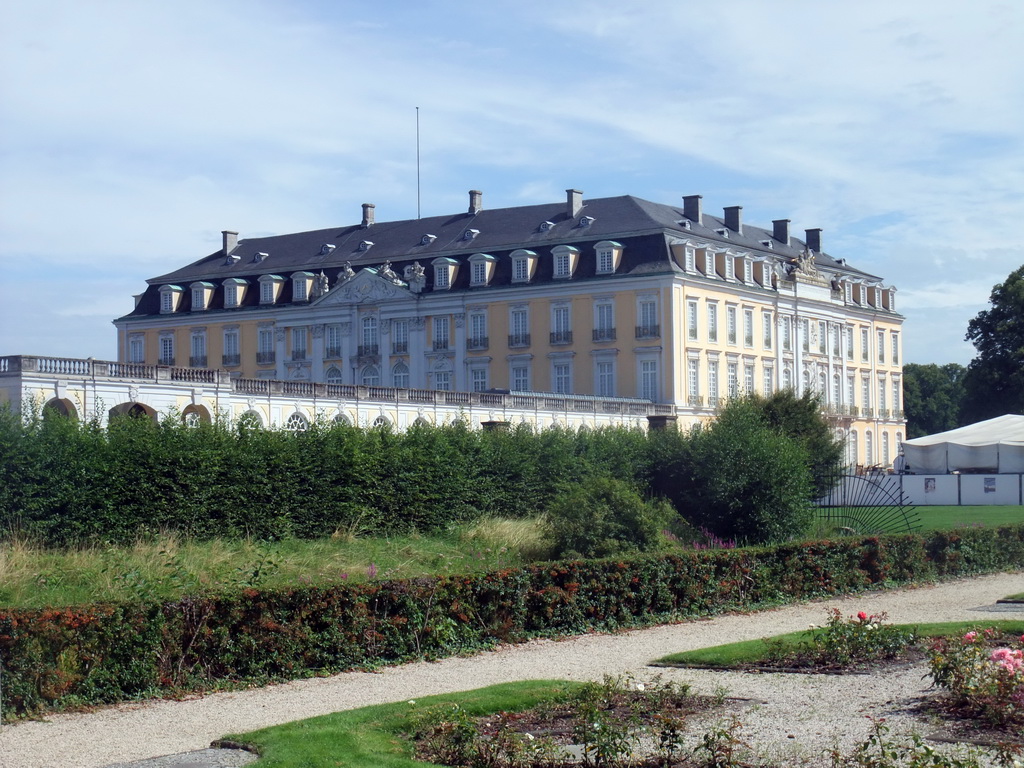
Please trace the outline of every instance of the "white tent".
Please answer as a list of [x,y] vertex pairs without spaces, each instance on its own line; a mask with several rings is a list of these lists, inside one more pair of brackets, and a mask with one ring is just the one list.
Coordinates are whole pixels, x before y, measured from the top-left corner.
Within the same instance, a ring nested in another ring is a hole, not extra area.
[[955,471],[989,472],[995,474],[1009,474],[1024,473],[1024,415],[1009,414],[938,434],[909,440],[903,443],[903,448],[907,471],[917,474],[946,474]]

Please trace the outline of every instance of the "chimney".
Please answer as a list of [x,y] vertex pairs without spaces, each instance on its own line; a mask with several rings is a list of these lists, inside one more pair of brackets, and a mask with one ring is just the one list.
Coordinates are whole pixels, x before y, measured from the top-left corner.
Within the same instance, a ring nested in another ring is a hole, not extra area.
[[702,195],[683,196],[684,205],[683,212],[684,217],[697,224],[703,225],[702,216]]
[[222,231],[222,247],[224,255],[227,256],[234,250],[238,242],[238,232],[225,230],[226,231]]
[[574,189],[566,189],[567,199],[567,216],[571,219],[575,219],[583,208],[582,191]]
[[480,212],[482,208],[482,192],[475,190],[469,190],[469,201],[470,199],[468,213],[474,215]]
[[362,218],[361,227],[365,229],[373,225],[374,223],[374,217],[375,205],[371,203],[362,203]]
[[806,236],[806,244],[808,249],[815,252],[821,253],[821,235],[822,229],[818,228],[805,230]]
[[773,238],[777,241],[788,246],[790,243],[789,227],[790,221],[789,219],[781,219],[779,220],[773,220]]
[[739,234],[742,234],[742,206],[732,206],[724,208],[724,221],[727,228]]

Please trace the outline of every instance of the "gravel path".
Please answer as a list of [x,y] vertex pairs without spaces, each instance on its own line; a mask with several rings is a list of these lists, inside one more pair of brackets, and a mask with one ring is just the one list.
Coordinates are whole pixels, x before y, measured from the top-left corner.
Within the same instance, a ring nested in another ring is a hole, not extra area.
[[202,749],[221,736],[336,711],[531,678],[600,679],[603,674],[632,674],[641,678],[665,671],[664,677],[689,681],[698,691],[710,693],[724,685],[732,696],[749,700],[740,714],[744,736],[772,753],[791,755],[791,763],[804,762],[838,738],[846,745],[862,739],[868,730],[867,714],[886,716],[896,732],[929,729],[900,711],[928,688],[919,669],[866,676],[765,675],[687,670],[657,670],[646,668],[648,662],[669,653],[798,630],[824,622],[826,609],[835,606],[845,613],[887,613],[891,623],[993,619],[1022,616],[997,610],[995,600],[1024,590],[1024,574],[1001,574],[968,580],[819,601],[750,614],[731,614],[710,619],[607,635],[589,635],[560,641],[540,640],[467,657],[389,667],[377,673],[353,672],[245,691],[215,694],[182,701],[156,701],[105,708],[91,713],[53,715],[47,720],[0,727],[0,768],[90,768]]

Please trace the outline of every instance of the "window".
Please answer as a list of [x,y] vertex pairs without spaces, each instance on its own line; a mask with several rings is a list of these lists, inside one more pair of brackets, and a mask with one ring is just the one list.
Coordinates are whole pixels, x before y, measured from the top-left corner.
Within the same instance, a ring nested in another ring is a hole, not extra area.
[[867,328],[861,328],[861,362],[867,363],[869,360],[869,332]]
[[340,324],[327,324],[325,331],[326,344],[325,349],[325,358],[338,358],[342,357],[342,334]]
[[614,312],[614,305],[609,302],[602,302],[595,305],[595,327],[593,335],[593,341],[601,341],[614,340],[616,337],[613,312]]
[[792,334],[791,317],[784,317],[782,323],[783,349],[786,351],[792,351]]
[[826,354],[827,346],[827,324],[823,321],[818,321],[818,352],[823,355]]
[[695,262],[695,249],[689,246],[685,246],[684,255],[684,270],[689,273],[693,273],[696,271]]
[[614,271],[614,252],[611,247],[602,248],[597,251],[597,272],[600,274],[606,274]]
[[893,365],[899,365],[899,334],[896,332],[892,332],[891,337],[891,360]]
[[849,360],[853,360],[854,356],[854,335],[852,327],[847,326],[845,329],[846,347],[846,358]]
[[878,364],[885,364],[885,335],[884,331],[879,331],[877,334],[877,342]]
[[656,360],[642,360],[640,366],[640,398],[658,402],[658,365]]
[[883,432],[881,436],[882,440],[882,465],[886,467],[890,466],[890,454],[889,435],[887,432]]
[[439,264],[434,266],[434,289],[446,289],[450,288],[450,268],[448,264]]
[[434,389],[442,391],[451,391],[451,385],[450,372],[446,371],[437,371],[433,374],[434,380]]
[[855,430],[850,433],[848,448],[848,463],[855,466],[858,462],[858,436]]
[[361,356],[375,355],[379,353],[379,325],[377,315],[364,315],[360,320],[360,342],[358,353]]
[[394,387],[406,389],[410,387],[410,372],[408,366],[403,362],[399,362],[392,368],[392,379]]
[[657,338],[660,334],[660,329],[657,314],[657,303],[653,300],[641,300],[638,304],[638,325],[636,331],[636,338]]
[[885,414],[887,398],[886,393],[886,383],[884,378],[878,380],[878,407],[880,411],[879,416],[884,416]]
[[525,365],[514,365],[511,369],[511,390],[522,392],[530,390],[529,375],[529,367]]
[[291,329],[291,340],[292,360],[306,360],[308,355],[307,341],[308,337],[306,327],[297,327]]
[[802,350],[805,352],[810,352],[810,325],[809,320],[803,318],[800,322],[800,329]]
[[695,341],[698,339],[698,303],[694,300],[687,301],[687,329],[688,339]]
[[771,312],[762,312],[763,336],[763,343],[764,349],[772,349],[773,343],[773,320]]
[[408,352],[409,330],[409,322],[406,320],[395,320],[392,325],[391,335],[392,339],[392,354],[404,354]]
[[694,358],[689,358],[687,366],[687,372],[688,394],[690,404],[695,405],[699,396],[699,360]]
[[207,363],[206,346],[206,335],[204,330],[197,332],[193,332],[190,337],[190,354],[189,367],[206,367]]
[[128,349],[128,363],[144,363],[144,337],[137,335],[129,336]]
[[563,245],[555,247],[552,251],[554,261],[553,274],[554,278],[559,279],[571,278],[577,255],[579,251],[572,247]]
[[380,386],[380,373],[378,368],[373,365],[368,365],[363,367],[360,373],[360,383],[364,386]]
[[201,311],[206,309],[206,288],[200,285],[192,287],[192,311]]
[[793,376],[791,368],[785,366],[782,371],[782,383],[783,389],[789,390],[793,389]]
[[572,392],[571,381],[571,364],[563,362],[558,362],[553,364],[552,372],[553,380],[553,388],[556,393],[564,394],[568,394]]
[[305,416],[298,412],[293,412],[285,422],[285,429],[294,432],[303,432],[308,429],[309,423]]
[[727,308],[727,342],[731,345],[735,345],[737,342],[737,309],[731,306]]
[[307,280],[304,276],[293,278],[293,283],[292,300],[295,302],[306,302],[308,297],[307,290]]
[[273,276],[265,276],[260,278],[260,304],[272,304],[276,302],[278,286],[280,278]]
[[486,349],[488,345],[487,316],[481,312],[477,312],[469,314],[469,338],[467,342],[467,349]]
[[474,367],[470,370],[471,378],[471,389],[475,392],[482,392],[488,390],[488,383],[487,368],[483,367]]
[[510,311],[510,326],[509,347],[522,347],[529,346],[530,342],[528,315],[526,308],[515,308]]
[[225,329],[223,336],[223,346],[222,363],[225,367],[238,366],[240,363],[239,340],[239,330],[235,328],[233,329]]
[[738,364],[730,361],[727,365],[727,393],[730,398],[738,396]]
[[709,361],[708,366],[708,394],[709,404],[713,405],[717,404],[718,399],[719,381],[719,365],[718,361]]
[[763,397],[770,397],[774,391],[774,373],[772,367],[765,367],[763,370]]
[[827,401],[829,393],[827,385],[827,375],[824,370],[820,370],[818,377],[818,387],[817,391],[821,393],[823,400]]
[[174,311],[175,295],[169,291],[165,291],[161,293],[161,313],[170,313]]
[[832,352],[833,356],[838,357],[841,355],[841,343],[842,327],[837,325],[832,325],[830,328],[830,335],[832,342]]
[[832,380],[832,391],[831,400],[834,405],[837,405],[841,403],[841,378],[839,374],[835,373]]
[[874,463],[873,446],[873,436],[871,430],[865,432],[865,463],[870,466]]
[[572,334],[570,326],[570,310],[568,305],[557,305],[552,308],[552,330],[550,339],[550,343],[555,344],[572,343]]
[[744,309],[743,314],[744,344],[745,347],[750,348],[754,346],[754,329],[753,331],[754,314],[752,309]]
[[717,311],[718,307],[716,303],[708,303],[708,342],[717,342],[718,338],[718,315]]
[[596,365],[597,395],[604,397],[615,397],[615,388],[614,361],[609,361],[599,360]]
[[487,285],[487,263],[484,261],[476,261],[471,263],[471,284],[475,286]]
[[892,386],[892,407],[894,412],[894,416],[897,416],[901,408],[901,388],[899,379],[893,379]]
[[742,259],[742,281],[748,284],[753,283],[753,263],[747,259]]
[[555,254],[554,269],[554,277],[568,277],[570,273],[570,267],[569,254],[565,252]]
[[236,308],[240,305],[245,283],[241,280],[237,279],[228,279],[223,284],[224,308]]
[[339,385],[342,383],[343,377],[341,370],[334,366],[332,366],[326,371],[325,378],[327,384]]
[[530,282],[532,270],[537,258],[537,254],[532,251],[521,249],[511,253],[512,265],[512,281],[516,283]]
[[433,337],[433,349],[437,351],[449,350],[449,340],[450,322],[448,316],[436,316],[432,319]]
[[855,376],[851,374],[847,376],[847,405],[853,407],[855,404],[855,393],[856,389],[855,382]]
[[861,405],[865,412],[863,415],[870,416],[870,381],[868,377],[864,376],[861,383]]
[[754,390],[754,377],[755,379],[754,367],[751,363],[744,366],[744,391],[748,394],[753,394]]
[[266,364],[275,362],[275,353],[274,330],[271,328],[260,328],[258,331],[257,343],[258,341],[257,358],[257,364]]

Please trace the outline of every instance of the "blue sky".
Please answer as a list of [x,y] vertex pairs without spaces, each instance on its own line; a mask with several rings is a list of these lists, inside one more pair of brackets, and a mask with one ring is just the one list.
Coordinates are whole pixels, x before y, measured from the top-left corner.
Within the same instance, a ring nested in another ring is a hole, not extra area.
[[679,203],[682,195],[703,194],[706,211],[742,204],[745,221],[767,227],[772,219],[790,218],[795,231],[821,226],[825,251],[896,285],[898,306],[906,316],[905,357],[909,362],[968,363],[974,349],[963,340],[968,320],[986,306],[990,290],[1024,262],[1018,231],[1024,216],[1024,2],[754,0],[610,2],[604,0],[396,2],[209,0],[166,3],[113,0],[37,0],[0,7],[0,353],[115,358],[113,318],[129,311],[146,281],[219,248],[221,229],[237,229],[242,237],[322,228],[358,222],[361,202],[375,202],[378,221],[416,216],[416,106],[420,107],[423,216],[464,210],[469,189],[482,189],[486,208],[560,201],[570,186],[592,197],[630,194],[662,203]]

